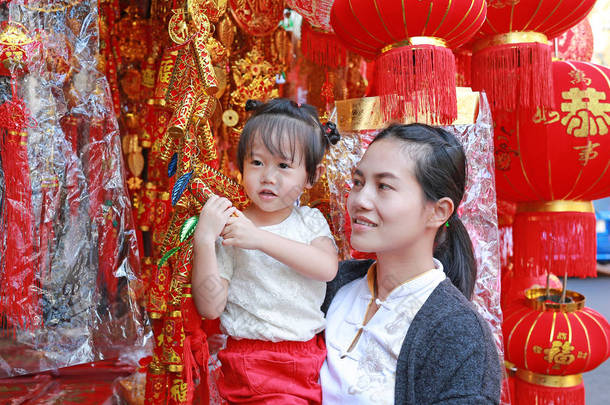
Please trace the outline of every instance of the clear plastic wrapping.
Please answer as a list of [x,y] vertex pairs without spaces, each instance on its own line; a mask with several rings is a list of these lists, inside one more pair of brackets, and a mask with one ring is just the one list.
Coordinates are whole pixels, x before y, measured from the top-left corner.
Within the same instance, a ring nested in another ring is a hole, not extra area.
[[[3,297],[14,296],[4,300],[0,346],[0,377],[32,373],[104,359],[119,358],[135,363],[147,348],[150,336],[134,292],[140,282],[137,243],[130,202],[126,187],[118,124],[113,110],[108,83],[98,67],[99,46],[97,1],[52,2],[30,1],[13,1],[8,5],[11,24],[23,27],[32,40],[40,43],[39,53],[28,58],[27,69],[2,79],[13,85],[0,87],[0,101],[22,99],[29,112],[28,123],[20,130],[28,158],[19,160],[25,169],[23,175],[29,176],[30,188],[7,181],[7,172],[16,159],[3,155],[0,193],[3,219],[9,212],[21,209],[23,231],[17,235],[10,231],[16,224],[2,220],[0,274]],[[14,246],[16,237],[18,244],[30,244],[32,254],[16,266],[9,261],[7,246]],[[7,131],[0,129],[6,147]],[[15,285],[27,292],[20,297]],[[24,323],[24,312],[30,320]]]

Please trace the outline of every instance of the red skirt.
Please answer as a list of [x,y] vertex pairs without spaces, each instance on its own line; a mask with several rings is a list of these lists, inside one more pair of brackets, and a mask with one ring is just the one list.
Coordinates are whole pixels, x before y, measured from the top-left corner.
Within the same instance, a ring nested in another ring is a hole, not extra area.
[[324,339],[320,336],[316,336],[312,339],[305,342],[285,341],[276,343],[272,342],[246,339],[236,340],[229,337],[226,349],[219,352],[218,357],[222,364],[221,369],[222,375],[218,382],[219,393],[230,404],[303,405],[321,404],[322,394],[319,382],[319,373],[326,356],[326,350]]

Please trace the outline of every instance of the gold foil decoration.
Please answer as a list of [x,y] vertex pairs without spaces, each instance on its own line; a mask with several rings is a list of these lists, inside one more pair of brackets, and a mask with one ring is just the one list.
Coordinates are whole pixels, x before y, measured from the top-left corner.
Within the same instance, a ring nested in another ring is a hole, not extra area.
[[[364,97],[366,98],[344,100],[336,101],[337,115],[337,125],[340,132],[355,132],[365,130],[383,129],[389,122],[385,121],[381,112],[379,97]],[[478,107],[479,93],[465,87],[457,87],[458,114],[458,118],[450,125],[471,124],[475,122]],[[413,117],[407,117],[401,122],[406,124],[414,122]],[[418,121],[423,123],[432,124],[429,122]]]

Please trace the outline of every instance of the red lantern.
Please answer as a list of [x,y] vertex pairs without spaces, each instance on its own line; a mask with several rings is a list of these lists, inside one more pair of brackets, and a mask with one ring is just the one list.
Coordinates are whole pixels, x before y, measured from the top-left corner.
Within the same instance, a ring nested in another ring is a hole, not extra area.
[[505,340],[505,353],[507,360],[513,363],[518,369],[516,373],[514,404],[567,404],[571,405],[584,404],[584,390],[581,373],[594,369],[610,356],[610,326],[604,317],[592,309],[585,307],[585,297],[578,293],[567,291],[568,303],[557,303],[548,299],[558,297],[561,291],[551,290],[551,297],[546,296],[546,289],[531,289],[526,292],[527,298],[516,303],[504,320],[502,327]]
[[496,122],[495,137],[496,179],[498,198],[518,202],[513,231],[514,239],[515,270],[518,275],[526,273],[541,274],[551,271],[555,274],[585,277],[595,275],[595,217],[590,201],[610,195],[610,136],[606,135],[610,126],[610,69],[585,62],[554,61],[553,72],[557,110],[539,110],[535,113],[524,111],[513,113],[498,111],[494,117]]
[[454,48],[468,41],[483,23],[486,13],[486,4],[484,0],[461,1],[443,1],[387,0],[381,8],[378,1],[371,0],[336,0],[331,11],[331,24],[336,34],[349,49],[370,59],[376,58],[377,84],[382,101],[381,105],[386,118],[396,118],[425,116],[430,122],[451,123],[457,116],[455,85],[455,62],[450,48]]
[[551,50],[548,41],[575,25],[587,15],[594,5],[595,0],[566,0],[559,2],[552,0],[488,0],[487,18],[476,37],[481,39],[474,45],[473,73],[472,82],[474,90],[486,90],[492,109],[505,109],[512,110],[519,108],[534,109],[539,106],[548,108],[553,106],[553,95],[551,73]]

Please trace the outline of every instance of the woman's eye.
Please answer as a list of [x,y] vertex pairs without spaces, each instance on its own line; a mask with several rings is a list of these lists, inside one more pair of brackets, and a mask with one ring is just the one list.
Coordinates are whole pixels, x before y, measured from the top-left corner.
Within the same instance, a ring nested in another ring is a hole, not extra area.
[[391,190],[392,188],[392,187],[386,184],[382,183],[380,183],[379,186],[378,186],[380,190]]
[[278,166],[282,169],[290,168],[290,165],[286,163],[280,163]]
[[352,184],[354,188],[361,187],[363,184],[361,180],[357,179],[353,179],[352,182]]
[[251,164],[255,166],[261,166],[262,164],[262,162],[258,160],[252,160]]

